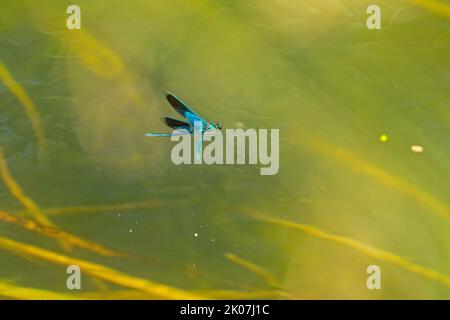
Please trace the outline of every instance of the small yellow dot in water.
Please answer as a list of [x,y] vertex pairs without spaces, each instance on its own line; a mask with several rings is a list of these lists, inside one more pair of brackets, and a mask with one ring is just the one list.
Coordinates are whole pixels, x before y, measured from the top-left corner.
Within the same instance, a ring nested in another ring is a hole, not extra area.
[[387,142],[389,138],[387,134],[381,134],[379,138],[380,141],[383,142]]

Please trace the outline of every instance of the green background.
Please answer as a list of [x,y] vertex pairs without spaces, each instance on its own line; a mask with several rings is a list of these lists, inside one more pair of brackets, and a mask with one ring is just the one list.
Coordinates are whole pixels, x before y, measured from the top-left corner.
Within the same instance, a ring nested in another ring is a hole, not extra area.
[[[264,222],[243,212],[246,207],[266,216],[311,225],[328,233],[344,236],[393,253],[413,263],[450,276],[450,144],[450,8],[448,0],[435,11],[423,1],[376,1],[382,11],[382,30],[368,30],[366,9],[373,1],[255,0],[76,1],[81,8],[81,30],[66,30],[68,1],[24,1],[0,0],[0,59],[36,105],[45,136],[41,157],[31,121],[19,101],[0,80],[0,143],[13,178],[42,209],[71,206],[93,206],[157,200],[160,206],[133,210],[111,209],[96,213],[77,213],[51,217],[58,228],[113,249],[147,259],[107,258],[78,248],[67,254],[54,240],[0,221],[1,236],[109,266],[132,275],[188,290],[233,290],[242,292],[274,289],[261,277],[224,257],[228,251],[264,268],[280,281],[278,289],[291,298],[450,299],[450,282],[435,281],[382,259],[375,258],[341,244]],[[169,89],[207,119],[221,123],[226,128],[280,128],[280,172],[274,176],[260,176],[258,167],[245,165],[173,165],[170,159],[171,141],[142,136],[145,132],[167,130],[158,118],[175,115],[162,93]],[[0,250],[0,279],[16,285],[74,294],[66,289],[66,267]],[[4,185],[0,184],[0,209],[19,215],[23,208]],[[366,289],[366,267],[373,264],[382,267],[382,290]],[[97,283],[83,274],[83,292],[100,290]],[[122,290],[117,286],[104,283],[103,291]],[[411,145],[422,145],[423,153],[412,152]],[[385,133],[390,138],[384,143],[378,138]]]

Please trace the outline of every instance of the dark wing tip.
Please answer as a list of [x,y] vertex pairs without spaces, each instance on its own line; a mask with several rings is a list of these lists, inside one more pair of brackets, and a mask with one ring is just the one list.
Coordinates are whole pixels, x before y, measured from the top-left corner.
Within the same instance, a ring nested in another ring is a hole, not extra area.
[[165,92],[164,90],[164,94],[167,99],[169,96],[174,96],[171,92],[166,90]]
[[188,123],[183,121],[167,117],[163,117],[162,120],[166,125],[173,129],[184,129],[189,130],[189,126],[190,127]]
[[165,91],[165,96],[167,101],[175,108],[180,107],[181,103],[180,103],[178,98],[175,95],[168,91]]

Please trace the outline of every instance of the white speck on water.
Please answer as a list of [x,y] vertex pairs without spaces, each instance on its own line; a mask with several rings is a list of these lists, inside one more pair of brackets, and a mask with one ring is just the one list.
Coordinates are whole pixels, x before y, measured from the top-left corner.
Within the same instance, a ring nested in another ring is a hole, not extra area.
[[215,242],[215,239],[211,238],[210,240],[211,242]]
[[194,237],[198,237],[198,233],[194,233]]
[[424,152],[422,151],[424,150],[423,146],[419,145],[412,145],[411,148],[412,151],[418,153]]
[[116,215],[119,217],[122,215],[119,213]]
[[134,231],[131,229],[128,231],[131,233]]

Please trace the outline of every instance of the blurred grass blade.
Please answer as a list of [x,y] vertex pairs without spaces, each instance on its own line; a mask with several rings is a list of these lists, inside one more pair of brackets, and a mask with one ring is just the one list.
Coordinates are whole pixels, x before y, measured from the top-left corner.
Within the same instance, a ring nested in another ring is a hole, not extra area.
[[266,283],[275,288],[280,288],[279,283],[275,276],[267,270],[264,268],[238,256],[232,253],[228,252],[229,253],[225,253],[225,257],[230,261],[250,271],[258,276],[263,279]]
[[158,200],[150,200],[148,201],[134,202],[104,205],[92,206],[78,206],[55,208],[43,208],[42,211],[51,216],[67,215],[74,214],[83,214],[103,212],[114,211],[123,211],[140,209],[161,207],[162,203]]
[[314,136],[311,132],[305,132],[301,130],[302,132],[296,136],[304,146],[317,153],[333,159],[342,165],[371,177],[380,183],[390,188],[398,191],[418,201],[428,208],[432,213],[450,223],[450,209],[446,203],[402,177],[392,174],[381,168],[361,158],[344,148],[337,147],[324,141],[318,137]]
[[264,299],[283,298],[287,299],[292,297],[288,294],[284,292],[276,290],[260,290],[247,292],[231,290],[199,290],[195,292],[198,292],[199,294],[203,294],[214,299],[235,300],[260,299]]
[[48,226],[43,225],[28,219],[21,217],[14,216],[4,211],[0,210],[0,220],[11,223],[21,226],[26,229],[37,233],[42,234],[48,237],[56,239],[64,243],[88,250],[99,254],[105,256],[122,257],[126,257],[127,255],[122,253],[116,252],[100,245],[94,242],[86,240],[77,236],[67,233],[58,229],[54,227]]
[[124,67],[122,61],[118,55],[91,35],[87,30],[81,30],[77,32],[72,32],[68,34],[71,38],[72,41],[68,42],[69,48],[74,55],[78,56],[82,65],[93,72],[100,77],[105,78],[113,78],[122,73]]
[[83,299],[106,300],[147,300],[152,298],[157,300],[159,297],[155,295],[153,297],[147,293],[135,290],[117,290],[115,291],[107,291],[95,292],[97,291],[89,292],[80,292],[79,297]]
[[23,254],[53,263],[65,266],[74,265],[78,265],[82,272],[110,282],[119,285],[142,291],[152,296],[157,296],[161,299],[177,299],[181,300],[186,299],[205,299],[206,297],[199,294],[192,293],[184,290],[157,283],[146,279],[137,278],[108,267],[88,261],[75,258],[57,253],[41,248],[19,242],[0,236],[0,247],[15,253]]
[[24,89],[19,83],[17,83],[5,65],[0,61],[0,80],[2,80],[5,85],[18,100],[25,110],[26,114],[30,121],[35,135],[37,140],[39,157],[40,155],[41,157],[42,151],[46,144],[45,139],[44,131],[40,119],[39,114],[33,102]]
[[75,55],[79,57],[81,64],[101,78],[112,79],[118,79],[124,87],[129,88],[126,92],[129,97],[140,110],[143,111],[147,110],[147,105],[145,101],[136,89],[130,74],[126,69],[119,55],[107,46],[95,38],[90,32],[84,29],[79,32],[74,32],[70,33],[69,50]]
[[[285,298],[289,298],[290,296],[283,292],[272,290],[263,290],[251,292],[247,292],[231,290],[197,290],[192,292],[196,294],[207,296],[213,299],[239,300],[250,299],[256,299]],[[102,292],[93,292],[81,293],[76,296],[80,298],[93,299],[118,300],[144,300],[149,299],[149,295],[139,291],[127,290],[118,290],[120,291]],[[157,299],[159,297],[156,296],[153,298]]]
[[0,176],[6,186],[10,192],[26,209],[28,213],[32,215],[35,220],[44,225],[50,226],[54,226],[54,225],[39,208],[37,204],[30,198],[25,195],[22,189],[12,176],[9,170],[5,157],[4,157],[2,149],[0,147]]
[[0,296],[16,299],[29,300],[64,300],[81,299],[75,295],[64,294],[41,289],[31,288],[18,286],[8,283],[0,281]]
[[317,238],[323,239],[355,250],[367,256],[381,260],[390,263],[410,272],[414,273],[427,279],[437,282],[450,288],[450,277],[440,273],[432,269],[415,264],[398,255],[392,253],[363,243],[353,239],[333,234],[327,233],[315,227],[308,225],[292,222],[288,220],[273,218],[267,216],[259,213],[251,209],[247,209],[247,208],[242,211],[257,219],[271,224],[301,232],[308,234]]
[[[15,180],[11,174],[8,167],[7,162],[0,146],[0,176],[8,189],[13,196],[27,209],[27,213],[31,215],[37,222],[45,226],[56,227],[50,220],[40,209],[36,203],[30,198],[26,196],[19,185]],[[58,240],[59,243],[64,250],[68,251],[72,250],[71,249],[70,245],[66,242]]]

